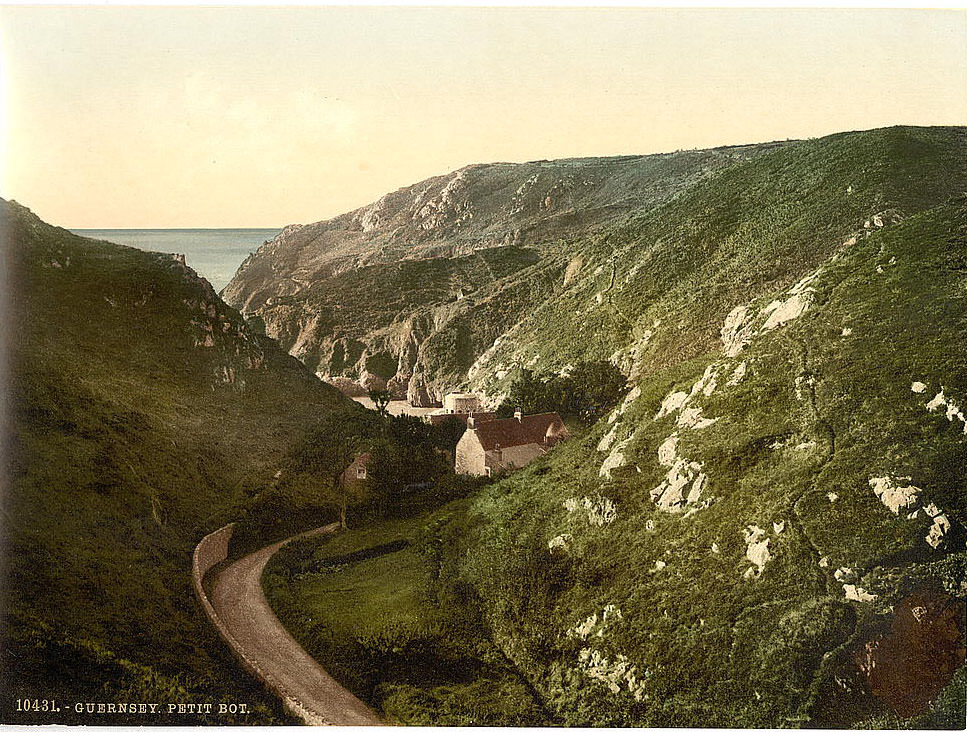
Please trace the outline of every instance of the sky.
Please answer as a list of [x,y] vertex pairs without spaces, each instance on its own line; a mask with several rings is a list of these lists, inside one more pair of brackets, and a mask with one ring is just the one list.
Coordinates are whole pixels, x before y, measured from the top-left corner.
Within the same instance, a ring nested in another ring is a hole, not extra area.
[[471,163],[646,153],[822,135],[899,124],[967,124],[967,12],[955,10],[559,8],[2,6],[0,10],[0,196],[17,200],[51,223],[70,228],[266,227],[321,220],[367,204],[390,191]]

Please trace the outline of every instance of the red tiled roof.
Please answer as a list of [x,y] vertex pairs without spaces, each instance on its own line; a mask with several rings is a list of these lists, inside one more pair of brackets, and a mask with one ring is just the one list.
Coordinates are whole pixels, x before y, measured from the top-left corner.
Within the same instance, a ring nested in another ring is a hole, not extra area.
[[561,417],[555,412],[549,413],[523,416],[519,421],[516,417],[476,423],[475,431],[481,444],[486,451],[529,444],[553,444],[569,436]]

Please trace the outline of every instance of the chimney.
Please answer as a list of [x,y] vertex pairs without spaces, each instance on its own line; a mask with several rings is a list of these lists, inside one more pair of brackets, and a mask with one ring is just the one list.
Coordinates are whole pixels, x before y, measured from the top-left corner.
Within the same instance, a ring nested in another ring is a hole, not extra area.
[[523,421],[522,420],[522,413],[520,409],[517,409],[514,413],[514,418],[519,422]]
[[472,415],[467,417],[467,430],[476,430],[476,425],[474,417]]

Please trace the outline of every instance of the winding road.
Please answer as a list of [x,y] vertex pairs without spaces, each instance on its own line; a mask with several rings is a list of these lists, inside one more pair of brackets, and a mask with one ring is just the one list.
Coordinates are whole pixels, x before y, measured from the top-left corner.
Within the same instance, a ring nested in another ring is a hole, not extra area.
[[[297,537],[290,538],[265,547],[228,565],[216,575],[212,584],[211,603],[227,630],[234,639],[265,673],[269,685],[275,693],[293,700],[308,714],[301,715],[316,723],[340,725],[378,725],[382,723],[377,714],[332,678],[298,643],[283,626],[270,608],[261,586],[261,577],[268,561],[282,546]],[[334,524],[299,536],[333,532],[338,525]]]

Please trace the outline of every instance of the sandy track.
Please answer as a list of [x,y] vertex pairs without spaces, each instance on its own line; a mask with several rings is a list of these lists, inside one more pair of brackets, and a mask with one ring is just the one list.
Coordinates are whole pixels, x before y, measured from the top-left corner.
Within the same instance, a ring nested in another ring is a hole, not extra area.
[[[229,632],[251,658],[272,677],[268,682],[281,686],[285,694],[299,702],[315,718],[337,725],[372,725],[383,724],[378,716],[360,700],[339,684],[306,652],[281,624],[268,604],[261,586],[261,577],[268,560],[280,548],[292,538],[267,546],[232,563],[219,572],[214,581],[211,596],[212,605]],[[334,531],[336,524],[308,533],[313,534]]]

